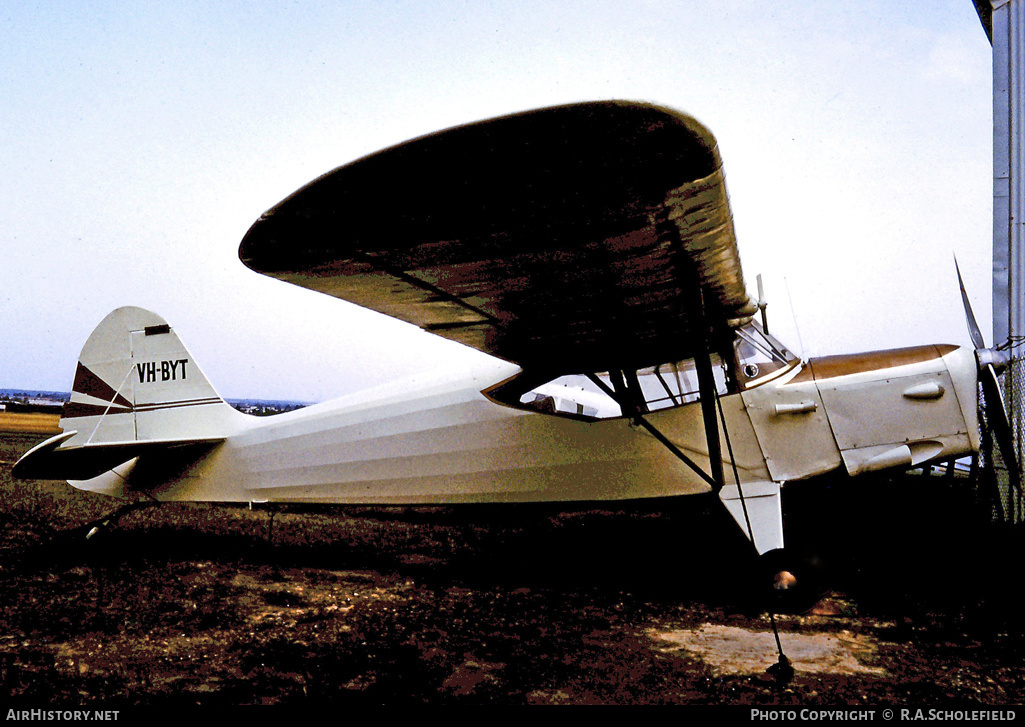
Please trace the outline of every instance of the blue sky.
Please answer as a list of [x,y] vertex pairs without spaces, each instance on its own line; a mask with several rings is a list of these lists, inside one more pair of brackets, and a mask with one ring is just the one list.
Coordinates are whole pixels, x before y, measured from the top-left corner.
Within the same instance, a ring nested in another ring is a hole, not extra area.
[[316,176],[372,151],[443,127],[541,106],[610,97],[645,100],[685,110],[703,121],[719,137],[749,289],[763,274],[773,328],[788,342],[811,356],[935,342],[968,343],[951,257],[957,253],[982,326],[989,331],[992,203],[990,48],[970,0],[890,2],[545,2],[175,2],[8,3],[0,11],[0,261],[0,387],[68,389],[79,350],[93,328],[112,308],[132,304],[152,309],[173,324],[215,386],[226,396],[321,400],[427,368],[472,361],[476,355],[410,327],[250,272],[237,260],[237,244],[259,214]]

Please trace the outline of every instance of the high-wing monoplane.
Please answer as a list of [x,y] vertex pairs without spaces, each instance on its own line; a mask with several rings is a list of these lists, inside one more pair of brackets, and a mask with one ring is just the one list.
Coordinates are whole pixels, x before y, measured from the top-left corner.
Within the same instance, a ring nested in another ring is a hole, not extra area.
[[384,313],[491,355],[486,364],[425,375],[272,417],[249,417],[223,402],[165,319],[136,307],[119,308],[106,317],[84,345],[59,434],[25,453],[13,470],[18,477],[68,479],[74,487],[127,499],[398,504],[606,501],[716,493],[761,554],[784,547],[780,487],[834,470],[856,474],[955,459],[979,450],[977,399],[980,382],[1001,443],[1009,436],[995,377],[1000,355],[985,347],[964,295],[975,350],[944,344],[802,360],[770,334],[745,286],[718,146],[709,130],[687,114],[641,102],[592,102],[542,109],[457,127],[408,141],[333,170],[299,190],[261,216],[244,237],[238,255],[255,271]]

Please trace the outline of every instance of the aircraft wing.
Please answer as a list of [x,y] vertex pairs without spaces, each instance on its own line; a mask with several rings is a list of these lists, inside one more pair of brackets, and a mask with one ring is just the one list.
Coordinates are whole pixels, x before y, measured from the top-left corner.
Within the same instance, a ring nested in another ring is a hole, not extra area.
[[452,128],[397,145],[338,168],[311,182],[261,216],[242,240],[238,255],[250,269],[373,309],[522,366],[566,373],[635,368],[690,357],[701,325],[712,334],[727,334],[756,311],[744,284],[720,157],[714,136],[696,120],[680,112],[643,103],[610,101],[552,107]]

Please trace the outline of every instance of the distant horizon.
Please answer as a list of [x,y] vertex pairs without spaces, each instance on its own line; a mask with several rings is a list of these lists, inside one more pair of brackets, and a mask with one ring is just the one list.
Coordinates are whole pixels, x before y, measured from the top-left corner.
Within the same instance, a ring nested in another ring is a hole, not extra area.
[[[253,397],[224,397],[224,401],[230,404],[301,404],[308,406],[319,402],[313,401],[290,399],[277,399]],[[65,401],[70,399],[71,391],[32,389],[21,389],[0,387],[0,401],[8,394],[33,394],[42,395],[49,394]]]

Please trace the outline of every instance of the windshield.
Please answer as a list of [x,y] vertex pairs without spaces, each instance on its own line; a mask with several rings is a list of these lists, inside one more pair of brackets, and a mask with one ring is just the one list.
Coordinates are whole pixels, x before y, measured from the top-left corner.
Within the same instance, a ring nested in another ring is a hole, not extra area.
[[753,320],[737,330],[737,336],[734,346],[736,358],[736,378],[741,388],[749,388],[765,380],[773,373],[788,368],[798,360],[778,341],[763,331],[760,324]]

